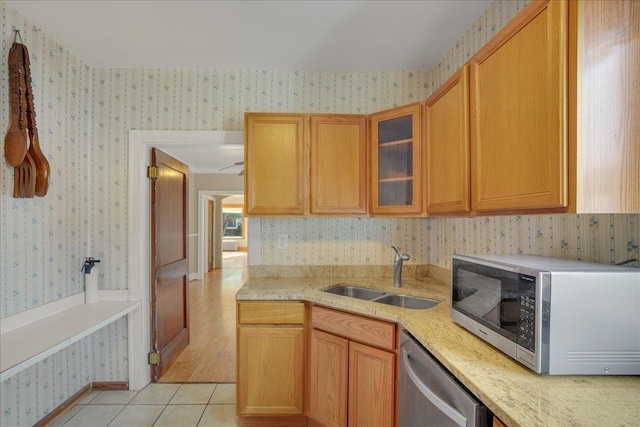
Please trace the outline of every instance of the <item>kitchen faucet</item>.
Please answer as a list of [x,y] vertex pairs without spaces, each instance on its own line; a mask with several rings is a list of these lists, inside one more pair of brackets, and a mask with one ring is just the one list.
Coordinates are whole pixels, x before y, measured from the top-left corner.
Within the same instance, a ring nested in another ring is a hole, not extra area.
[[394,263],[394,282],[393,287],[401,287],[401,283],[402,269],[403,261],[407,261],[410,260],[410,256],[406,253],[400,254],[398,249],[395,246],[391,245],[395,252]]

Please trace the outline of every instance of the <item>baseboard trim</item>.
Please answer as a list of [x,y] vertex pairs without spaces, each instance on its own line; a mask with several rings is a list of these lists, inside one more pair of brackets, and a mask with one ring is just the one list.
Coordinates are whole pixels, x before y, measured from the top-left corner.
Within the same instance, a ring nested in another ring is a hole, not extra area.
[[48,425],[74,405],[80,400],[86,396],[91,390],[91,384],[87,384],[76,393],[42,419],[35,424],[34,423],[34,427],[43,427]]
[[303,415],[277,415],[269,416],[265,415],[261,416],[241,416],[239,418],[239,425],[242,427],[263,427],[268,426],[291,427],[307,427],[308,423],[307,417]]
[[34,425],[34,427],[44,427],[48,425],[87,395],[94,390],[100,391],[107,390],[129,390],[129,383],[126,381],[122,382],[93,382],[84,386],[77,392]]
[[129,383],[125,381],[126,382],[91,382],[91,390],[100,390],[98,391],[107,390],[129,390]]

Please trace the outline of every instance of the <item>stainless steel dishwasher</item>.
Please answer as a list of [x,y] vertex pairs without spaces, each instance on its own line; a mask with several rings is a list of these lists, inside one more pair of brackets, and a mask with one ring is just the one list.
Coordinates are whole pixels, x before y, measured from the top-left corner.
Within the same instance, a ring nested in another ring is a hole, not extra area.
[[451,426],[474,427],[485,427],[489,425],[490,412],[477,398],[470,393],[415,340],[411,335],[403,330],[401,340],[401,351],[399,397],[399,427],[447,427]]

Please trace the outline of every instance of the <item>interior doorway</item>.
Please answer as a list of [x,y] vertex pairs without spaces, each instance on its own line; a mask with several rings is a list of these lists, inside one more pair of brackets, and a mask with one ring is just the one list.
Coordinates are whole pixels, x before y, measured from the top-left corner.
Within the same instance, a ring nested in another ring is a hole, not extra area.
[[203,280],[192,280],[189,284],[190,301],[191,343],[168,368],[158,382],[162,383],[200,383],[204,382],[231,383],[236,382],[236,325],[235,294],[247,279],[247,252],[233,251],[224,251],[223,256],[223,267],[207,272]]
[[207,212],[208,212],[208,224],[209,230],[207,234],[207,247],[209,248],[209,252],[207,258],[207,273],[214,269],[214,252],[213,248],[214,240],[214,233],[213,229],[214,221],[214,200],[209,200]]
[[[149,262],[150,258],[149,235],[149,184],[145,174],[149,164],[151,148],[194,147],[214,146],[221,149],[231,146],[234,153],[239,153],[235,147],[243,145],[243,132],[209,131],[141,131],[131,130],[129,134],[129,201],[128,230],[129,234],[128,257],[128,291],[122,293],[122,299],[141,301],[141,309],[132,315],[132,320],[129,325],[129,385],[131,390],[140,390],[150,382],[150,370],[147,356],[150,349],[150,276]],[[249,263],[253,257],[258,264],[260,260],[259,254],[249,252]],[[252,241],[259,238],[260,224],[256,224],[255,230],[256,236],[251,237]],[[198,240],[205,246],[205,241],[198,236]],[[201,198],[199,194],[196,199],[200,202]],[[204,269],[204,263],[199,263]]]

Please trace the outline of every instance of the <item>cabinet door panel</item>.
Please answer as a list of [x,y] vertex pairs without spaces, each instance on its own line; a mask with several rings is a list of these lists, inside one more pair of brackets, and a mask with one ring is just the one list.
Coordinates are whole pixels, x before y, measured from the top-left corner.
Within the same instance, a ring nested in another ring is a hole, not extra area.
[[348,423],[349,427],[366,426],[393,426],[395,417],[395,354],[353,342],[349,342],[349,418]]
[[305,163],[304,156],[304,115],[280,115],[248,114],[245,118],[245,199],[247,215],[303,214],[303,192]]
[[419,215],[421,211],[421,107],[419,103],[409,105],[378,113],[371,116],[372,149],[371,154],[371,212],[375,214]]
[[468,66],[465,65],[425,102],[424,116],[425,124],[424,128],[426,145],[425,156],[426,160],[425,195],[427,213],[470,212],[470,174],[469,153],[470,149],[469,114]]
[[238,389],[237,393],[238,401],[237,406],[239,415],[272,415],[303,414],[304,385],[304,327],[295,327],[239,326],[238,331]]
[[310,343],[309,388],[309,417],[325,426],[339,426],[343,427],[347,425],[348,362],[348,340],[316,330],[312,330]]
[[366,165],[367,161],[366,152],[366,117],[360,116],[311,116],[311,137],[310,141],[311,151],[311,172],[310,185],[311,213],[339,213],[366,214]]
[[395,349],[396,339],[396,324],[381,320],[369,318],[354,314],[317,306],[313,306],[311,310],[311,317],[313,327],[345,338],[385,349],[391,350]]
[[540,3],[514,19],[471,60],[472,205],[475,210],[500,210],[562,207],[567,206],[567,121],[566,116],[567,94],[567,11],[566,2],[549,1]]
[[303,324],[304,318],[305,307],[304,302],[298,301],[241,301],[237,303],[237,319],[239,324],[251,324],[255,325],[260,324],[266,325]]

